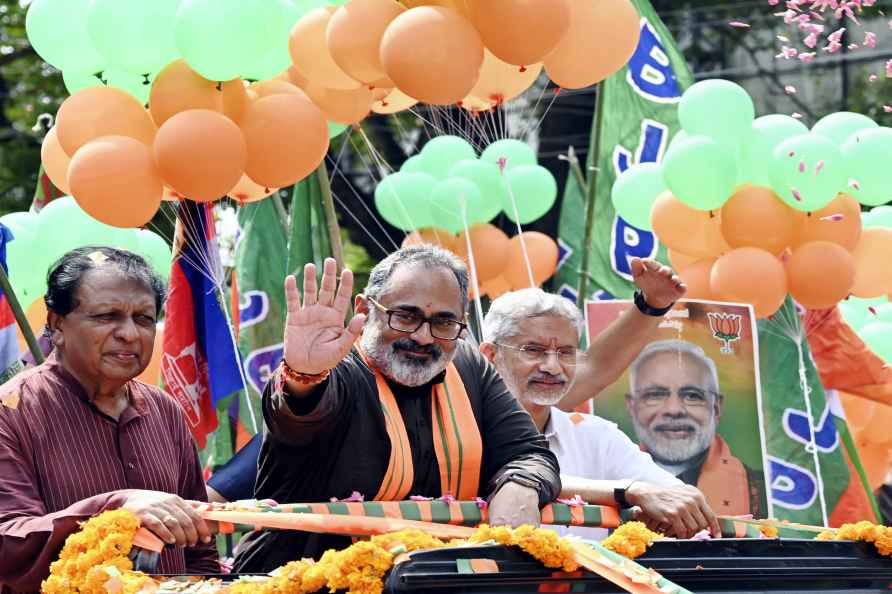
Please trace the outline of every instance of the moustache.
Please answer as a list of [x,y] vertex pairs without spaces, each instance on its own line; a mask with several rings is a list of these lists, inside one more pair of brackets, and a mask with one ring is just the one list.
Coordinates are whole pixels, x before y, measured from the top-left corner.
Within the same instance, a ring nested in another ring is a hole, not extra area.
[[652,431],[688,431],[694,433],[698,432],[698,427],[692,423],[659,423],[651,426]]
[[528,380],[528,382],[560,383],[566,383],[566,378],[562,375],[555,375],[542,373],[538,373],[531,376]]
[[394,351],[411,351],[424,354],[429,355],[434,359],[438,359],[442,354],[442,351],[436,344],[422,345],[409,338],[402,338],[393,342],[392,347]]

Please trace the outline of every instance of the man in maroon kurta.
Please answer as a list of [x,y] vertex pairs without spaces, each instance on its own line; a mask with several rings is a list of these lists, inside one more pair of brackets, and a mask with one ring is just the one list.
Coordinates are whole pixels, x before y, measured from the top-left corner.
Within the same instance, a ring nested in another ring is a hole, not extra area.
[[[195,446],[177,405],[157,389],[135,380],[129,382],[131,403],[116,422],[91,404],[80,384],[51,357],[47,363],[24,373],[0,387],[0,593],[38,591],[51,562],[55,560],[66,537],[77,529],[77,523],[103,511],[121,507],[134,490],[147,490],[177,494],[186,500],[206,500],[205,488]],[[158,573],[215,573],[219,572],[214,545],[199,545],[193,548],[164,548]]]

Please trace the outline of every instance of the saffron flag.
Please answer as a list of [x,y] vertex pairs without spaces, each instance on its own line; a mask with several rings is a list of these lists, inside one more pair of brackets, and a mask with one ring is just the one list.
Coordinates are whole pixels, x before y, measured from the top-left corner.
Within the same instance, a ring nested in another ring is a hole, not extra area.
[[869,488],[837,394],[834,390],[825,390],[810,349],[807,330],[790,298],[771,319],[758,321],[762,395],[762,419],[766,442],[767,474],[770,505],[775,518],[799,523],[838,526],[842,523],[863,520],[876,521],[875,503]]
[[177,229],[168,300],[165,307],[165,328],[161,369],[166,390],[182,408],[188,425],[200,447],[205,448],[207,434],[217,428],[216,404],[244,387],[240,357],[222,299],[223,272],[219,260],[210,205],[185,200],[180,202],[177,213]]
[[[611,188],[618,175],[635,163],[661,162],[671,137],[678,129],[677,105],[685,89],[694,81],[681,52],[648,0],[632,0],[640,16],[640,41],[628,64],[601,84],[598,91],[604,116],[599,130],[595,120],[584,170],[590,172],[597,167],[594,225],[588,270],[581,272],[590,276],[586,299],[630,298],[634,289],[629,262],[634,257],[658,257],[665,262],[665,252],[652,232],[633,227],[615,213],[611,199]],[[576,301],[582,262],[586,192],[571,173],[568,177],[561,213],[559,232],[560,260],[554,288],[562,295]]]
[[[16,322],[7,296],[0,290],[0,384],[4,383],[18,372],[21,368],[20,359],[21,355],[18,343],[16,329]],[[4,225],[0,224],[0,264],[8,274],[6,254],[7,243],[13,239],[12,232]]]

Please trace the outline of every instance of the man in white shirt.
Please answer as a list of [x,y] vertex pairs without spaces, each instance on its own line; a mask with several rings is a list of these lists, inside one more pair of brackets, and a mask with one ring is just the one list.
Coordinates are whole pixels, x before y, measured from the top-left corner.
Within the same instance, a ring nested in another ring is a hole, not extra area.
[[[684,294],[685,287],[671,270],[653,261],[635,259],[632,263],[633,276],[641,289],[636,296],[636,307],[625,313],[592,343],[586,353],[579,353],[577,347],[583,327],[582,317],[578,309],[565,298],[536,289],[527,289],[506,294],[493,301],[483,323],[484,340],[479,349],[496,367],[507,387],[531,415],[539,430],[543,432],[561,467],[562,497],[580,496],[589,503],[640,507],[643,521],[664,533],[686,538],[703,529],[719,532],[718,522],[699,490],[687,485],[659,467],[613,423],[592,415],[563,412],[554,406],[563,400],[578,403],[595,395],[618,378],[635,357],[672,303]],[[607,535],[604,529],[558,528],[559,532],[600,539]]]

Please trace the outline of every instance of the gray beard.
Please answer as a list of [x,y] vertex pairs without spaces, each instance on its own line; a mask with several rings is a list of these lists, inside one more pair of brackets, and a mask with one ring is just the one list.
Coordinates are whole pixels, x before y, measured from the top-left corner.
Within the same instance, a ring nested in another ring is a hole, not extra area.
[[[643,426],[633,414],[632,421],[638,440],[655,459],[665,463],[669,466],[682,466],[682,470],[686,469],[684,463],[698,456],[709,448],[715,435],[716,427],[716,418],[713,414],[709,423],[703,427],[697,426],[693,421],[686,419],[678,422],[689,424],[696,428],[692,436],[686,439],[674,439],[668,440],[657,436],[648,428]],[[653,425],[666,423],[666,420],[658,419],[651,424]]]
[[374,319],[364,329],[361,338],[361,346],[367,355],[382,374],[397,383],[409,387],[416,387],[428,383],[445,370],[454,357],[456,350],[451,353],[447,354],[440,350],[438,355],[434,355],[431,360],[426,362],[406,357],[393,347],[395,343],[388,345],[383,343],[381,330]]

